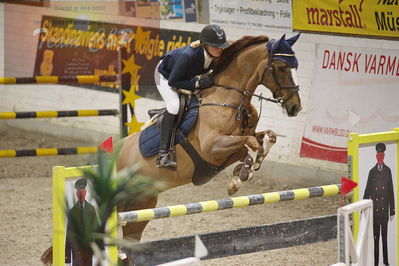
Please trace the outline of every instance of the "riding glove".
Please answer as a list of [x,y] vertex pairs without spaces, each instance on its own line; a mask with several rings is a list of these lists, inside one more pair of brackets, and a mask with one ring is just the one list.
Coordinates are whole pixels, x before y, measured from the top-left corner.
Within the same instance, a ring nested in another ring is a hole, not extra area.
[[205,89],[213,86],[214,84],[213,78],[212,75],[206,74],[202,75],[201,75],[198,81],[198,85],[197,88],[200,89]]

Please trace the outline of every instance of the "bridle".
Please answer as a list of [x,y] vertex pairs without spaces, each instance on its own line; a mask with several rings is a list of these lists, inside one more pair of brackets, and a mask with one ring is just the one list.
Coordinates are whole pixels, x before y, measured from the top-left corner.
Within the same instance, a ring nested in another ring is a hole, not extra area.
[[[281,53],[274,54],[266,47],[268,50],[268,62],[263,72],[261,80],[262,82],[268,69],[271,73],[276,85],[276,89],[273,93],[273,98],[262,97],[262,94],[258,95],[247,90],[238,88],[232,86],[220,84],[215,83],[213,86],[224,88],[224,89],[236,91],[242,94],[243,96],[238,106],[226,103],[201,103],[202,90],[200,93],[201,96],[199,98],[200,102],[199,106],[215,106],[232,108],[238,111],[236,115],[236,120],[240,120],[242,116],[248,116],[249,112],[244,106],[244,101],[253,96],[257,97],[260,102],[260,111],[257,119],[254,125],[250,126],[246,125],[250,127],[256,126],[261,116],[263,100],[271,102],[278,104],[282,106],[291,98],[293,94],[287,99],[283,96],[277,96],[282,94],[282,90],[292,90],[299,91],[299,86],[297,85],[293,86],[289,85],[280,84],[276,74],[274,65],[273,60],[280,60],[272,58],[275,56],[295,56],[295,54],[279,54]],[[268,42],[272,42],[275,40],[271,40]]]

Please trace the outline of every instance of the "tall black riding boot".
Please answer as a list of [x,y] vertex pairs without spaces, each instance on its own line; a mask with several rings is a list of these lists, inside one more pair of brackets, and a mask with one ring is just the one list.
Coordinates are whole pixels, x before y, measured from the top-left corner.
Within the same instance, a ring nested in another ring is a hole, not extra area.
[[160,140],[159,153],[157,159],[157,167],[174,168],[176,168],[176,163],[174,160],[172,152],[170,150],[170,142],[171,136],[175,126],[176,115],[170,114],[170,113],[166,111],[162,120],[160,134]]

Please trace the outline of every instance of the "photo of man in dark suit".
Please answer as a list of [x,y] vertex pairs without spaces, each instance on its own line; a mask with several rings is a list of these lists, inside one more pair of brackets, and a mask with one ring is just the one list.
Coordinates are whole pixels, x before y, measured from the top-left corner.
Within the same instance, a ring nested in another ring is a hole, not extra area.
[[87,183],[86,179],[81,178],[75,182],[74,186],[76,190],[77,201],[69,211],[68,216],[68,221],[66,237],[65,263],[72,263],[73,266],[92,266],[92,261],[93,253],[90,247],[87,243],[82,243],[78,240],[82,237],[76,234],[82,234],[86,229],[86,232],[98,228],[98,220],[95,207],[86,201],[87,190],[86,189]]
[[379,247],[380,231],[382,237],[383,259],[384,265],[389,265],[388,254],[388,245],[387,241],[388,229],[388,222],[393,220],[395,213],[395,208],[394,191],[391,170],[388,166],[385,165],[384,161],[386,146],[383,142],[376,145],[376,155],[377,163],[369,172],[367,183],[364,194],[363,199],[373,199],[373,218],[374,240],[374,256],[375,266],[378,266],[379,260]]

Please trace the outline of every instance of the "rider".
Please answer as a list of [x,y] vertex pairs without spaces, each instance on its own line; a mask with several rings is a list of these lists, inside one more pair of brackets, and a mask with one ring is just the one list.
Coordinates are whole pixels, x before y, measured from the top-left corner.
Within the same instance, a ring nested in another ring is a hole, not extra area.
[[170,151],[170,139],[175,126],[175,122],[179,109],[179,102],[178,89],[184,89],[192,91],[196,89],[205,89],[213,86],[213,80],[211,75],[206,75],[212,67],[212,62],[214,58],[219,58],[224,49],[231,45],[226,40],[226,35],[223,29],[216,25],[212,24],[204,27],[200,34],[200,40],[183,47],[173,50],[164,55],[156,68],[155,73],[159,72],[161,74],[159,84],[157,81],[157,87],[159,92],[166,104],[166,110],[162,121],[161,128],[159,152],[157,159],[157,167],[163,167],[176,168],[176,163]]

